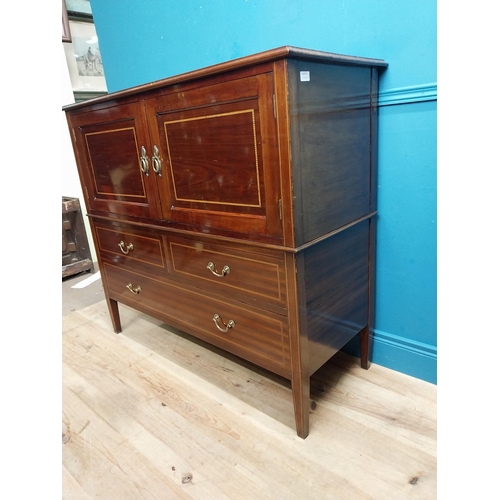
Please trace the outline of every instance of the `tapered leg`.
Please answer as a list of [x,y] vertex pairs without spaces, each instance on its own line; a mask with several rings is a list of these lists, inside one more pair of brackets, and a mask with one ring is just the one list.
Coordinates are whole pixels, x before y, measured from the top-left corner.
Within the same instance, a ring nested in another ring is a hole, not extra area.
[[360,338],[360,345],[361,367],[367,369],[370,367],[372,354],[372,347],[373,341],[372,336],[370,333],[370,329],[369,324],[363,328],[359,334]]
[[111,319],[113,328],[115,333],[119,333],[122,331],[118,305],[117,301],[116,301],[112,299],[106,298]]
[[361,331],[359,335],[360,341],[361,368],[368,369],[371,363],[372,355],[375,307],[374,294],[375,296],[375,255],[376,233],[376,217],[371,217],[369,224],[369,236],[368,267],[368,304],[367,325]]
[[303,439],[307,437],[309,433],[309,419],[310,397],[310,377],[298,374],[296,378],[292,376],[292,393],[296,427],[297,435]]

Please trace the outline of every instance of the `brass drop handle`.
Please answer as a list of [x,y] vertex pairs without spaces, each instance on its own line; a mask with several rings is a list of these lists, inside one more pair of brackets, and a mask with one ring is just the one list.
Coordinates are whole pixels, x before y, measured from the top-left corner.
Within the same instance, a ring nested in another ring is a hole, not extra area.
[[149,160],[147,156],[146,150],[144,146],[141,146],[141,155],[140,159],[141,165],[141,170],[147,177],[149,174]]
[[229,266],[225,265],[222,269],[222,273],[217,273],[215,270],[215,266],[213,262],[209,262],[206,267],[216,276],[222,278],[226,275],[230,273],[230,269]]
[[130,242],[127,246],[123,241],[119,241],[118,245],[123,254],[127,254],[134,249],[134,245],[131,243]]
[[154,154],[152,158],[153,164],[153,169],[155,173],[159,176],[161,176],[161,171],[162,167],[161,160],[159,156],[159,151],[156,145],[154,145]]
[[[216,326],[221,332],[226,333],[230,328],[234,328],[235,327],[235,323],[231,318],[227,324],[227,325],[223,322],[221,317],[217,314],[215,314],[213,318],[213,320]],[[220,325],[219,327],[219,319],[223,326],[223,329]]]
[[128,283],[126,286],[127,289],[131,292],[137,295],[138,294],[141,292],[141,287],[139,286],[134,287],[132,284],[133,283]]

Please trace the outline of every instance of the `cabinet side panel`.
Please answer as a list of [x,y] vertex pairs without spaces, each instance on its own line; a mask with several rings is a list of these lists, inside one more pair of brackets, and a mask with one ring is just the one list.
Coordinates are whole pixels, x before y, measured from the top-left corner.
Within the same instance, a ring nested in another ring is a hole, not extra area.
[[290,121],[292,141],[292,169],[294,182],[296,245],[303,244],[340,227],[369,213],[370,205],[371,68],[367,67],[353,67],[292,60],[288,66],[288,73],[290,93]]
[[359,223],[319,243],[304,250],[304,266],[306,293],[308,343],[309,347],[309,374],[313,373],[332,356],[365,327],[368,321],[368,259],[369,237],[369,220]]

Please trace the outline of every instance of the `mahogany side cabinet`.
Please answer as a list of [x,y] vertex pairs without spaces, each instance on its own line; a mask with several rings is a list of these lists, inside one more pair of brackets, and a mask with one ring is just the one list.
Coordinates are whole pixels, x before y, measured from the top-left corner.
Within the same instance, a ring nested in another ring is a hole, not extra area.
[[362,58],[285,46],[64,107],[68,123],[114,332],[121,332],[118,303],[125,304],[290,380],[297,435],[305,439],[309,432],[310,376],[356,335],[360,338],[361,366],[369,368],[373,323],[375,246],[377,206],[377,109],[379,73],[388,65],[383,60]]

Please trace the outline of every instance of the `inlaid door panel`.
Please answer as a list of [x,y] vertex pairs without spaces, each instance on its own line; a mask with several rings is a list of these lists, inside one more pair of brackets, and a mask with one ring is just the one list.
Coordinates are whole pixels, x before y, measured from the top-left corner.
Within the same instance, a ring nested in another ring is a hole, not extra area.
[[197,88],[179,89],[147,101],[146,107],[153,143],[158,149],[161,158],[162,176],[159,182],[162,212],[165,219],[196,226],[210,232],[214,229],[278,237],[282,234],[279,216],[279,165],[276,126],[273,110],[273,73],[264,73]]
[[149,139],[140,102],[109,107],[71,116],[77,155],[82,166],[81,170],[88,202],[91,209],[119,214],[144,217],[157,217],[158,211],[157,192],[155,174],[152,167],[152,152],[149,146]]

